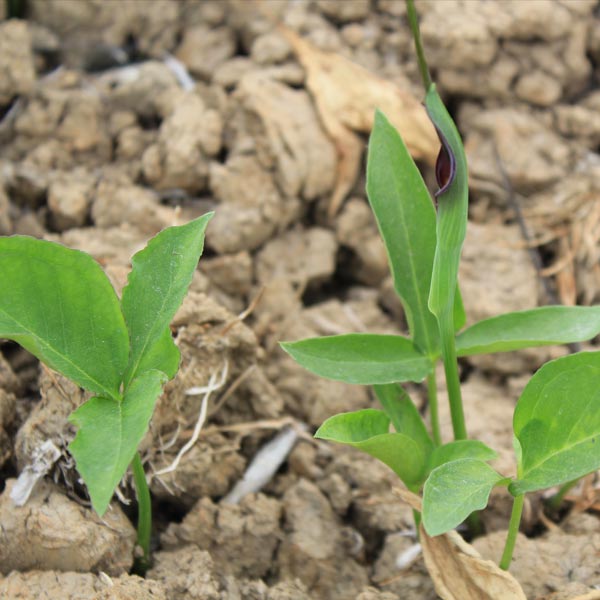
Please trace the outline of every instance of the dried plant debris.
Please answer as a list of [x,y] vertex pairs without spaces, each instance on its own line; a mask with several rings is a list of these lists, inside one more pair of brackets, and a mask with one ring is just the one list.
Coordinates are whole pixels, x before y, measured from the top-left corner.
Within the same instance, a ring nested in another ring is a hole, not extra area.
[[307,74],[306,84],[314,99],[321,119],[330,137],[335,143],[338,159],[336,184],[330,199],[329,214],[335,215],[354,183],[359,170],[363,144],[357,133],[367,133],[372,129],[374,112],[376,107],[386,113],[400,132],[413,156],[433,164],[439,145],[436,134],[421,104],[415,97],[338,54],[321,51],[289,29],[283,26],[279,29],[292,46]]
[[[509,573],[500,569],[495,562],[483,559],[474,547],[463,540],[457,532],[453,531],[431,538],[421,525],[419,537],[428,571],[432,578],[438,595],[444,600],[470,599],[475,600],[526,600],[526,596],[516,579]],[[417,510],[421,509],[421,499],[405,490],[398,490],[397,493],[401,499]]]

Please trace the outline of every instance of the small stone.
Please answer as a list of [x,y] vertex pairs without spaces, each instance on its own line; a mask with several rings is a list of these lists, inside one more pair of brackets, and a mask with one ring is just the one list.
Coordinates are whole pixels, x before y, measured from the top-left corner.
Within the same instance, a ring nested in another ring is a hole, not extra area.
[[87,220],[95,183],[95,177],[85,173],[64,174],[50,184],[48,191],[48,204],[51,214],[52,224],[56,230],[63,231],[70,228],[83,226]]
[[279,548],[278,560],[283,578],[299,578],[315,597],[339,600],[355,597],[368,580],[365,568],[357,563],[349,556],[345,541],[342,527],[327,500],[313,483],[301,479],[284,493],[285,518],[286,526],[289,532]]
[[370,0],[318,0],[317,5],[324,15],[342,23],[346,22],[360,20],[367,17],[370,9]]
[[170,600],[219,600],[223,599],[221,586],[216,575],[213,561],[209,553],[191,545],[182,547],[174,551],[165,551],[157,552],[153,558],[154,567],[147,573],[148,580],[156,580],[164,586]]
[[562,94],[562,88],[559,82],[554,78],[538,70],[532,72],[526,73],[520,77],[516,85],[515,89],[517,97],[534,105],[546,107],[555,104],[560,98]]
[[285,264],[286,276],[296,282],[303,284],[316,284],[332,276],[335,269],[335,260],[337,245],[334,234],[329,230],[322,228],[314,227],[309,229],[287,232],[283,235],[268,242],[258,255],[256,263],[256,274],[259,281],[266,282],[278,275]]
[[217,572],[250,578],[263,577],[269,572],[273,565],[273,555],[282,537],[279,521],[281,517],[281,503],[260,493],[255,495],[246,496],[238,505],[216,505],[208,498],[203,498],[193,507],[180,524],[172,523],[161,537],[163,547],[168,550],[180,547],[182,543],[194,544],[200,548],[209,552],[214,562]]
[[242,77],[256,68],[256,66],[250,58],[243,56],[237,56],[224,62],[215,69],[212,80],[216,84],[220,85],[226,88],[233,88],[242,78]]
[[130,522],[117,505],[112,505],[101,520],[91,509],[85,508],[65,496],[56,485],[46,481],[38,483],[25,506],[17,507],[9,497],[15,480],[8,480],[4,491],[0,498],[0,572],[5,575],[14,570],[24,571],[35,568],[48,570],[81,571],[103,571],[110,575],[117,576],[128,571],[132,565],[136,533]]
[[31,48],[31,38],[26,22],[12,19],[0,23],[0,107],[9,104],[16,96],[27,94],[32,91],[35,80],[34,58]]
[[176,57],[185,64],[192,74],[205,80],[210,80],[216,68],[235,54],[236,46],[235,38],[231,29],[226,27],[210,28],[205,25],[200,25],[185,30],[184,37],[176,53]]
[[201,271],[207,274],[210,280],[224,291],[233,295],[245,295],[250,293],[253,280],[253,268],[252,259],[249,253],[244,251],[234,254],[229,254],[213,258],[206,258],[201,261],[200,266]]
[[343,27],[341,31],[342,37],[346,43],[352,47],[356,47],[360,45],[365,38],[365,32],[364,27],[356,23],[352,23]]
[[292,50],[290,45],[286,39],[280,34],[276,32],[269,32],[257,37],[252,44],[250,55],[255,62],[262,65],[281,63],[290,56]]

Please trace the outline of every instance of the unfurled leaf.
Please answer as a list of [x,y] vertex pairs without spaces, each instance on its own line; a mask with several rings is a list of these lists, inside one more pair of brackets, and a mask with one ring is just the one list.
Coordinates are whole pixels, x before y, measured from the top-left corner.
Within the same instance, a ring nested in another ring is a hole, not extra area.
[[437,242],[428,304],[430,309],[438,318],[450,315],[455,303],[459,261],[466,232],[468,205],[468,182],[466,158],[460,137],[455,125],[437,93],[436,87],[433,83],[427,92],[425,103],[427,111],[440,137],[442,145],[438,162],[443,168],[438,169],[439,181],[441,188],[436,195],[438,200],[437,223]]
[[132,259],[132,270],[128,279],[128,284],[123,291],[121,305],[130,336],[131,354],[125,380],[126,384],[145,371],[155,369],[162,371],[171,379],[176,372],[179,362],[179,353],[170,336],[169,326],[187,291],[203,249],[205,229],[213,213],[209,213],[184,225],[167,228],[155,236],[142,251],[138,252]]
[[468,328],[456,338],[457,355],[462,356],[486,353],[511,351],[529,347],[580,342],[593,338],[600,333],[600,306],[588,307],[568,306],[548,306],[501,315],[481,321]]
[[421,447],[415,441],[406,435],[398,433],[389,433],[390,420],[384,412],[373,409],[366,409],[360,411],[338,414],[326,420],[316,433],[315,437],[352,446],[378,459],[390,467],[396,473],[409,489],[415,490],[419,488],[424,478],[426,463],[426,457]]
[[489,461],[497,458],[497,453],[482,442],[475,440],[459,440],[445,444],[434,449],[430,457],[429,465],[429,469],[432,470],[441,465],[446,463],[465,458],[477,459],[483,461]]
[[369,143],[367,170],[367,194],[386,248],[396,291],[402,301],[412,338],[417,346],[425,353],[434,353],[440,344],[436,319],[427,307],[436,241],[436,216],[431,198],[420,173],[398,133],[382,113],[377,111]]
[[475,510],[483,509],[486,505],[492,488],[505,479],[482,460],[471,458],[464,458],[443,464],[432,471],[425,483],[423,497],[423,524],[428,534],[434,536],[444,533],[454,528],[464,521]]
[[139,444],[146,432],[154,409],[155,403],[167,378],[164,373],[150,369],[131,382],[121,402],[96,395],[71,414],[70,419],[78,428],[78,433],[68,448],[76,461],[77,468],[87,486],[94,509],[100,516],[104,513],[109,504],[115,489],[133,458]]
[[427,457],[432,450],[433,444],[422,417],[406,391],[399,384],[386,384],[384,385],[374,385],[373,389],[385,412],[390,419],[393,426],[397,433],[401,433],[414,440],[423,450]]
[[466,322],[466,315],[462,298],[460,288],[457,284],[454,305],[454,312],[453,310],[454,326],[455,332],[459,331],[465,326]]
[[53,243],[22,236],[0,238],[0,337],[14,340],[51,368],[59,372],[87,390],[117,399],[122,375],[127,365],[128,355],[128,342],[127,331],[115,292],[100,266],[87,254]]
[[520,479],[508,487],[514,495],[558,485],[577,478],[600,468],[600,352],[585,352],[563,357],[546,364],[537,371],[525,388],[517,404],[513,421],[514,432],[521,449]]
[[281,343],[281,347],[296,361],[310,371],[323,377],[348,383],[368,385],[408,381],[422,381],[432,369],[432,363],[430,359],[417,350],[411,341],[400,336],[369,334],[347,334],[306,339],[296,342]]

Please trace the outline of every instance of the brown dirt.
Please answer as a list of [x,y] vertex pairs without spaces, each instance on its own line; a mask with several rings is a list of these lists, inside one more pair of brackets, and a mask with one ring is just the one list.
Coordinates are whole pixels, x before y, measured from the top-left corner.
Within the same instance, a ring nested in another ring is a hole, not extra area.
[[[402,0],[121,0],[118,10],[104,0],[27,0],[25,20],[5,19],[4,2],[0,9],[0,233],[42,236],[91,253],[102,264],[118,291],[124,286],[131,256],[159,229],[215,209],[203,258],[189,294],[172,326],[183,360],[179,376],[167,386],[141,449],[151,481],[155,515],[155,561],[145,580],[129,574],[135,555],[131,482],[125,479],[105,519],[94,517],[66,449],[74,434],[66,416],[86,398],[75,386],[43,368],[12,344],[0,343],[0,598],[343,600],[432,600],[437,596],[419,555],[405,562],[415,545],[411,510],[392,493],[398,482],[386,467],[359,453],[312,440],[308,434],[331,414],[375,405],[367,389],[319,379],[297,366],[276,346],[279,340],[355,331],[399,333],[407,327],[388,275],[385,252],[365,198],[363,166],[373,93],[360,95],[360,78],[344,83],[342,73],[361,73],[385,101],[413,106],[422,93]],[[596,0],[489,1],[419,0],[423,37],[434,76],[464,135],[470,166],[470,225],[460,277],[469,323],[495,314],[553,302],[592,304],[600,300],[600,91],[600,14]],[[529,598],[572,599],[600,586],[596,557],[600,543],[595,484],[589,480],[571,493],[574,510],[556,524],[541,515],[539,495],[530,497],[512,570]],[[514,469],[510,425],[514,404],[528,376],[545,361],[568,350],[545,348],[463,361],[468,430],[500,452],[496,468],[509,474]],[[262,489],[233,505],[223,500],[267,442],[288,426],[296,429],[297,444]],[[25,506],[16,509],[9,497],[15,478],[45,440],[52,440],[62,456]],[[495,492],[484,521],[488,534],[474,541],[482,555],[496,559],[511,508],[505,494]],[[203,403],[203,391],[212,378],[217,388],[210,394],[207,420],[191,450],[177,458],[191,438]],[[541,275],[534,267],[516,217],[519,207],[542,260]],[[426,129],[412,142],[430,182],[432,148],[417,145],[428,139]],[[192,79],[178,79],[167,56],[177,57]],[[307,59],[291,30],[318,50]],[[441,392],[444,437],[450,438],[449,419]],[[335,217],[331,202],[346,196]],[[421,402],[424,393],[414,385],[414,397]]]

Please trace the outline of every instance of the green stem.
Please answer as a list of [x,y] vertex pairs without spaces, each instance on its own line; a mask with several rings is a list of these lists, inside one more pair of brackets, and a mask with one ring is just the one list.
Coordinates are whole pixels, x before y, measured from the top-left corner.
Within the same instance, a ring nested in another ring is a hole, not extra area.
[[511,514],[508,533],[502,557],[499,565],[501,569],[508,570],[511,562],[521,519],[524,501],[524,493],[515,497]]
[[131,464],[138,503],[138,517],[137,540],[143,552],[143,557],[140,561],[139,567],[144,574],[150,565],[150,543],[152,519],[151,500],[150,493],[140,455],[136,453]]
[[453,428],[454,436],[454,440],[460,440],[467,439],[467,435],[463,407],[455,343],[453,320],[452,313],[441,316],[439,320],[441,341],[442,343],[442,356],[443,360]]
[[417,15],[413,0],[406,0],[408,21],[413,35],[417,57],[422,79],[426,90],[430,88],[432,81],[429,72],[428,66],[425,58],[424,51],[421,39]]
[[550,498],[547,504],[550,509],[555,511],[559,509],[566,495],[579,481],[579,479],[575,479],[566,483],[561,486],[559,490],[555,495]]
[[438,410],[437,389],[435,367],[427,378],[427,383],[428,401],[430,414],[432,435],[435,446],[439,446],[442,444]]

